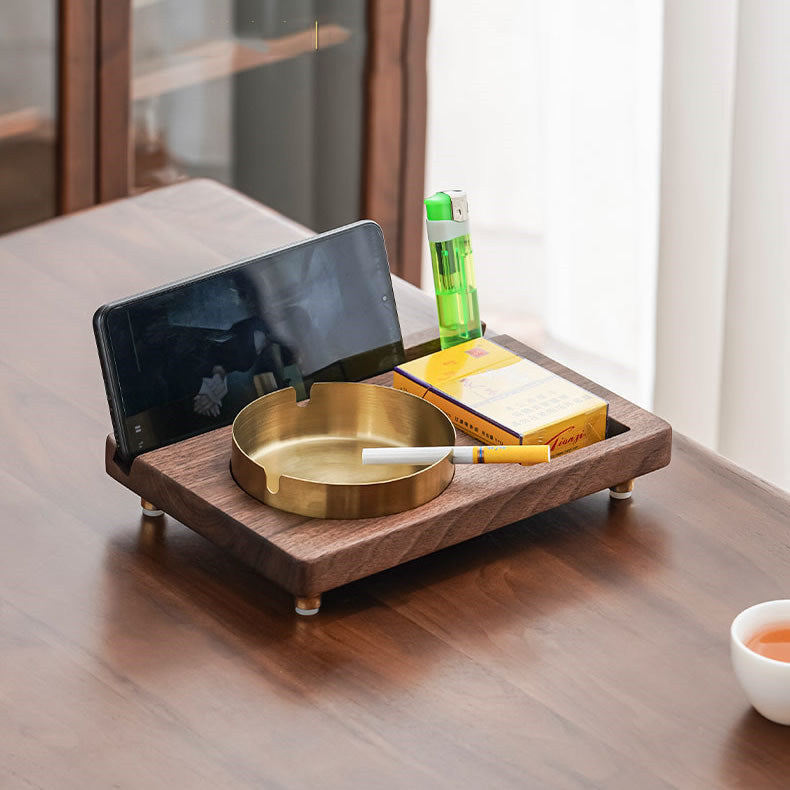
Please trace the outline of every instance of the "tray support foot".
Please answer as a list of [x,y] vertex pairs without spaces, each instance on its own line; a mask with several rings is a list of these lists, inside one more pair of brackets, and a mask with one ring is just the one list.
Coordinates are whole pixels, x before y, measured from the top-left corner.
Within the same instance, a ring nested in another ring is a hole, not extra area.
[[141,505],[142,511],[144,516],[154,518],[163,516],[163,511],[159,509],[153,504],[144,498],[141,498]]
[[629,499],[632,497],[635,481],[633,478],[615,486],[609,488],[610,498],[618,500]]
[[294,598],[295,612],[302,616],[310,616],[318,613],[321,605],[321,595],[315,596],[295,596]]

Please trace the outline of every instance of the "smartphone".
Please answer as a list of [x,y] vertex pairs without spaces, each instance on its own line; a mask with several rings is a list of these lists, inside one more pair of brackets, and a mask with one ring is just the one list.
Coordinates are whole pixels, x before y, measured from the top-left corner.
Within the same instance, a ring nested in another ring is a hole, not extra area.
[[308,396],[313,381],[358,381],[389,370],[404,361],[404,351],[382,230],[373,221],[361,221],[223,268],[99,307],[92,319],[119,457],[128,462],[139,454],[231,423],[240,409],[255,398],[284,387],[295,387],[298,400]]

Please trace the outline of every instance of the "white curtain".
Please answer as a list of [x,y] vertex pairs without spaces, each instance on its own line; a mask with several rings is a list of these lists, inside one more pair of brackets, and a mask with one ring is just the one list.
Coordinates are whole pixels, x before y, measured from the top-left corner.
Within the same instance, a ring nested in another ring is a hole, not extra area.
[[545,226],[547,294],[544,326],[560,352],[577,351],[567,360],[572,367],[584,366],[585,357],[609,362],[600,371],[611,380],[601,382],[628,398],[649,408],[652,397],[654,358],[655,296],[658,221],[661,54],[661,0],[610,0],[590,3],[583,0],[551,0],[542,5],[546,195],[545,200]]
[[790,3],[780,0],[665,0],[664,82],[660,252],[657,303],[655,411],[667,417],[676,428],[784,489],[790,489],[790,205]]
[[[488,4],[432,0],[428,71],[429,87],[426,191],[464,187],[468,192],[481,314],[496,329],[514,334],[647,408],[652,402],[658,221],[662,0],[511,0]],[[431,276],[427,249],[424,254],[423,284],[430,290]]]
[[[667,418],[676,429],[784,488],[790,488],[790,273],[790,0],[515,0],[486,5],[431,0],[426,192],[447,188],[468,189],[481,313],[494,327],[520,337],[613,390]],[[431,274],[426,250],[422,282],[430,290]]]

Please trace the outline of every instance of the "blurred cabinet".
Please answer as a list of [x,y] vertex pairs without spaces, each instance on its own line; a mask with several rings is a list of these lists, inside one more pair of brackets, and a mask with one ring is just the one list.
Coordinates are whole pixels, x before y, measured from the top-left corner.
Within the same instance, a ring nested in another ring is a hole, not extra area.
[[57,0],[3,0],[0,10],[0,233],[56,215],[58,207],[57,151],[58,141],[57,85],[58,73],[56,58],[57,24]]
[[382,224],[393,271],[415,283],[419,280],[425,145],[428,0],[4,0],[0,8],[0,231],[191,177],[206,176],[224,182],[318,232],[368,216]]
[[190,177],[207,176],[226,183],[318,232],[368,216],[383,227],[393,271],[412,282],[419,283],[425,143],[428,0],[5,0],[0,6],[0,232]]
[[132,191],[191,176],[207,176],[233,186],[311,228],[321,231],[361,217],[365,110],[365,74],[368,45],[366,0],[264,0],[135,0],[132,4],[131,152],[129,180]]
[[[314,230],[321,231],[370,216],[383,226],[393,270],[414,282],[419,282],[425,134],[425,69],[428,15],[427,0],[135,0],[104,2],[102,38],[110,44],[110,77],[100,77],[100,197],[104,200],[188,177],[207,176],[228,184]],[[120,63],[128,70],[128,92],[118,90]],[[128,54],[120,59],[116,42],[130,42]],[[117,120],[125,115],[129,135],[121,135]]]
[[96,142],[97,0],[4,0],[0,5],[0,234],[64,213],[87,207],[96,202]]

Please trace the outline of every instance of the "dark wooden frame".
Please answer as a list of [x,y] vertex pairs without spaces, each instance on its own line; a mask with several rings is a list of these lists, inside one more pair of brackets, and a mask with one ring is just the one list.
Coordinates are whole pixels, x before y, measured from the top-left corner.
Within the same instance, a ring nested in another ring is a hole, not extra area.
[[130,63],[130,0],[60,0],[58,7],[59,36],[58,69],[58,182],[58,211],[68,213],[105,201],[126,196],[130,186],[129,169]]
[[101,202],[127,196],[131,191],[132,181],[130,176],[131,136],[130,124],[131,106],[131,0],[98,0],[97,99],[98,132],[97,137],[97,199]]
[[400,200],[400,254],[398,275],[419,287],[421,281],[421,265],[424,233],[424,210],[426,134],[427,116],[427,46],[429,23],[429,0],[410,0],[405,35],[403,64],[405,93],[403,101],[405,116],[402,135],[402,157]]
[[367,112],[363,207],[364,215],[377,221],[383,227],[391,267],[394,273],[416,285],[420,285],[422,238],[422,202],[424,187],[427,86],[426,64],[429,17],[429,0],[369,0],[369,49],[366,92]]
[[391,268],[400,276],[400,240],[398,231],[400,208],[399,194],[402,155],[403,103],[405,92],[402,65],[403,34],[406,26],[406,10],[409,0],[369,0],[369,38],[366,86],[366,144],[363,183],[363,214],[378,222],[384,232]]
[[97,0],[60,0],[58,8],[59,43],[58,62],[58,213],[67,213],[94,205],[96,199],[96,40]]

